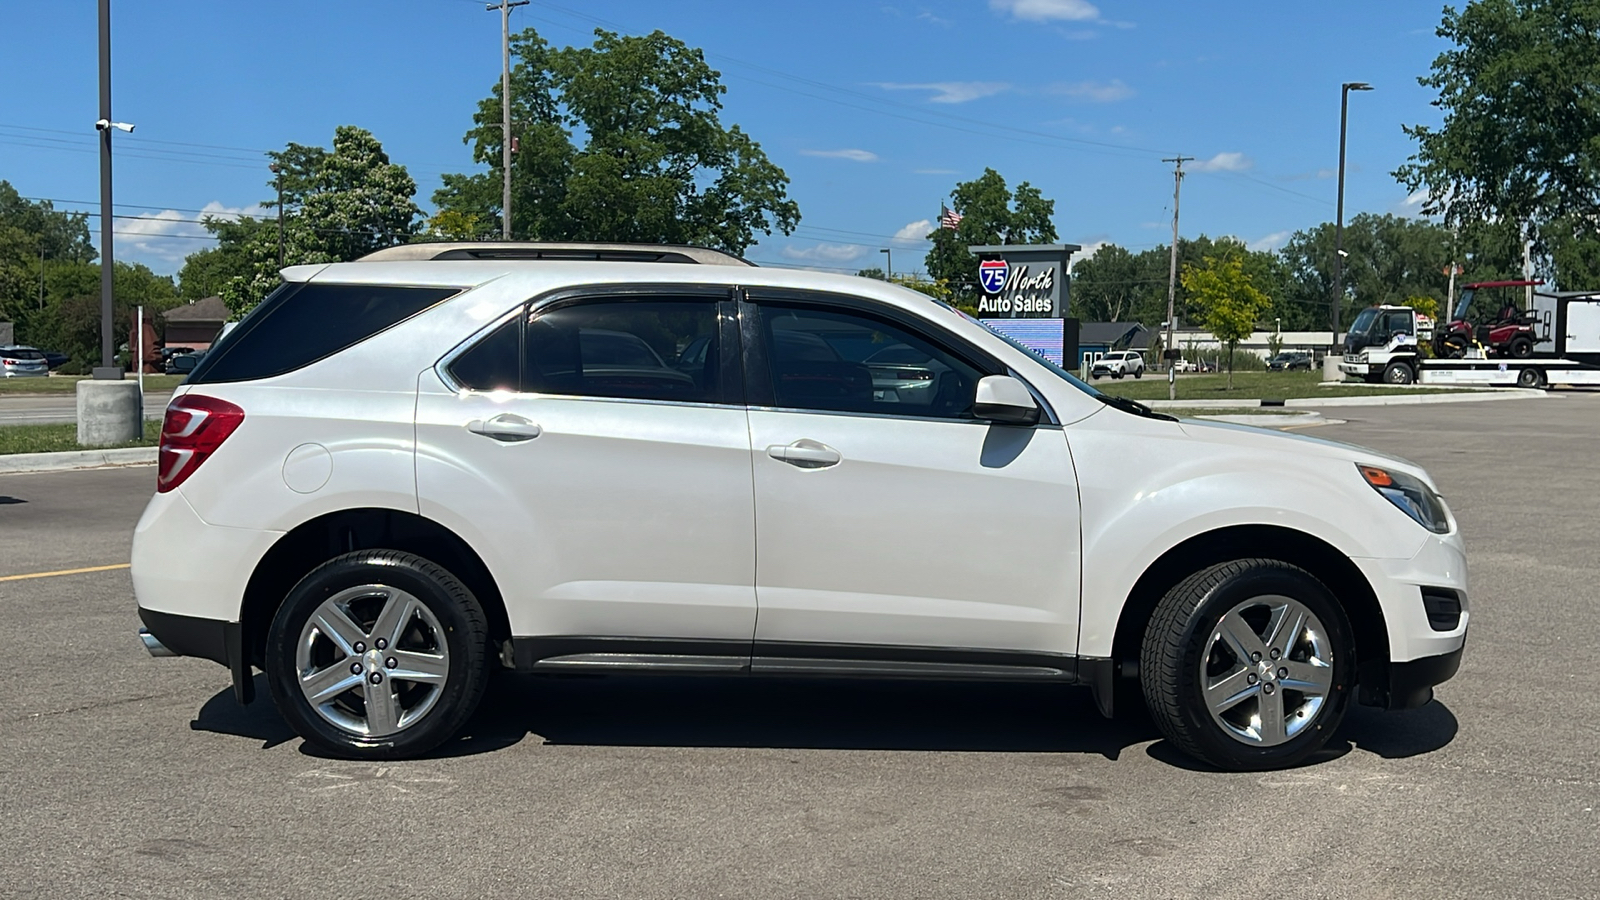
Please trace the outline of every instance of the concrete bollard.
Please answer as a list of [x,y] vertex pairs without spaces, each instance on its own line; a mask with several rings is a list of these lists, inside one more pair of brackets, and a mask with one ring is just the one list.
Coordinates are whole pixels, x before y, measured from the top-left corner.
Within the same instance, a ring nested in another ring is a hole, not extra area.
[[1344,376],[1338,367],[1342,359],[1341,355],[1330,354],[1323,359],[1323,381],[1342,381]]
[[138,381],[132,380],[106,380],[83,379],[76,386],[77,442],[86,447],[100,447],[132,441],[141,437],[143,430],[143,410]]

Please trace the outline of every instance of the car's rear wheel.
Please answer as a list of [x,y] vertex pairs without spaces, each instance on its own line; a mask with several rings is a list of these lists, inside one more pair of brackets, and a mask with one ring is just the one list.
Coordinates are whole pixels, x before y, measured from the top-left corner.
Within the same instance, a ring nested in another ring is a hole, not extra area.
[[1355,658],[1345,613],[1325,586],[1305,571],[1277,560],[1249,559],[1214,565],[1180,582],[1161,600],[1146,629],[1141,650],[1140,679],[1148,706],[1162,734],[1182,751],[1226,770],[1257,770],[1292,766],[1323,747],[1343,718],[1354,682]]
[[1138,379],[1142,378],[1143,369],[1137,369],[1133,372],[1133,376]]
[[322,565],[300,580],[279,609],[269,629],[265,662],[269,685],[277,708],[299,735],[328,752],[353,758],[394,759],[425,753],[452,737],[477,707],[487,676],[487,633],[484,614],[470,591],[447,570],[412,554],[381,550],[348,553]]

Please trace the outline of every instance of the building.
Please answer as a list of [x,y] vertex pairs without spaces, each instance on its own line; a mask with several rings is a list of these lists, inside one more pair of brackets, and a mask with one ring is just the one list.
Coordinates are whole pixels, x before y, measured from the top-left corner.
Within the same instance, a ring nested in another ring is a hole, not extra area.
[[1079,368],[1098,359],[1107,352],[1129,350],[1146,351],[1152,341],[1152,332],[1139,322],[1086,322],[1079,325],[1079,364]]
[[197,351],[208,349],[221,333],[223,324],[232,314],[220,297],[212,296],[167,311],[163,315],[166,324],[164,342],[166,347],[187,347]]

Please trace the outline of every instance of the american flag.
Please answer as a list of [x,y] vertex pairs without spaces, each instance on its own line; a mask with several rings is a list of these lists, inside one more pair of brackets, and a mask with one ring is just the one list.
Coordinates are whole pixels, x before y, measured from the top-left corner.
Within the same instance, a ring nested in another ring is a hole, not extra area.
[[962,214],[942,206],[939,221],[939,227],[946,229],[955,230],[963,218]]

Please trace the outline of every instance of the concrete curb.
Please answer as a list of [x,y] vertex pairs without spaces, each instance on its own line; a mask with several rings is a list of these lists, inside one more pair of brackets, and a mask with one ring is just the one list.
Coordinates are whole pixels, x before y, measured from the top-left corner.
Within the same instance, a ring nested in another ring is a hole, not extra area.
[[[1431,394],[1293,398],[1283,402],[1285,407],[1312,407],[1416,405],[1445,403],[1544,398],[1548,393],[1539,389],[1501,388],[1487,391],[1455,391]],[[1230,401],[1212,398],[1212,400],[1185,400],[1173,401],[1159,400],[1141,401],[1152,409],[1217,408],[1244,408],[1259,407],[1263,404],[1257,399]]]
[[1194,417],[1200,420],[1278,429],[1287,428],[1296,428],[1335,423],[1342,420],[1328,419],[1315,411],[1303,411],[1287,414],[1239,414],[1209,415]]
[[151,465],[157,462],[158,447],[136,447],[132,448],[0,455],[0,474],[9,474],[138,465]]

